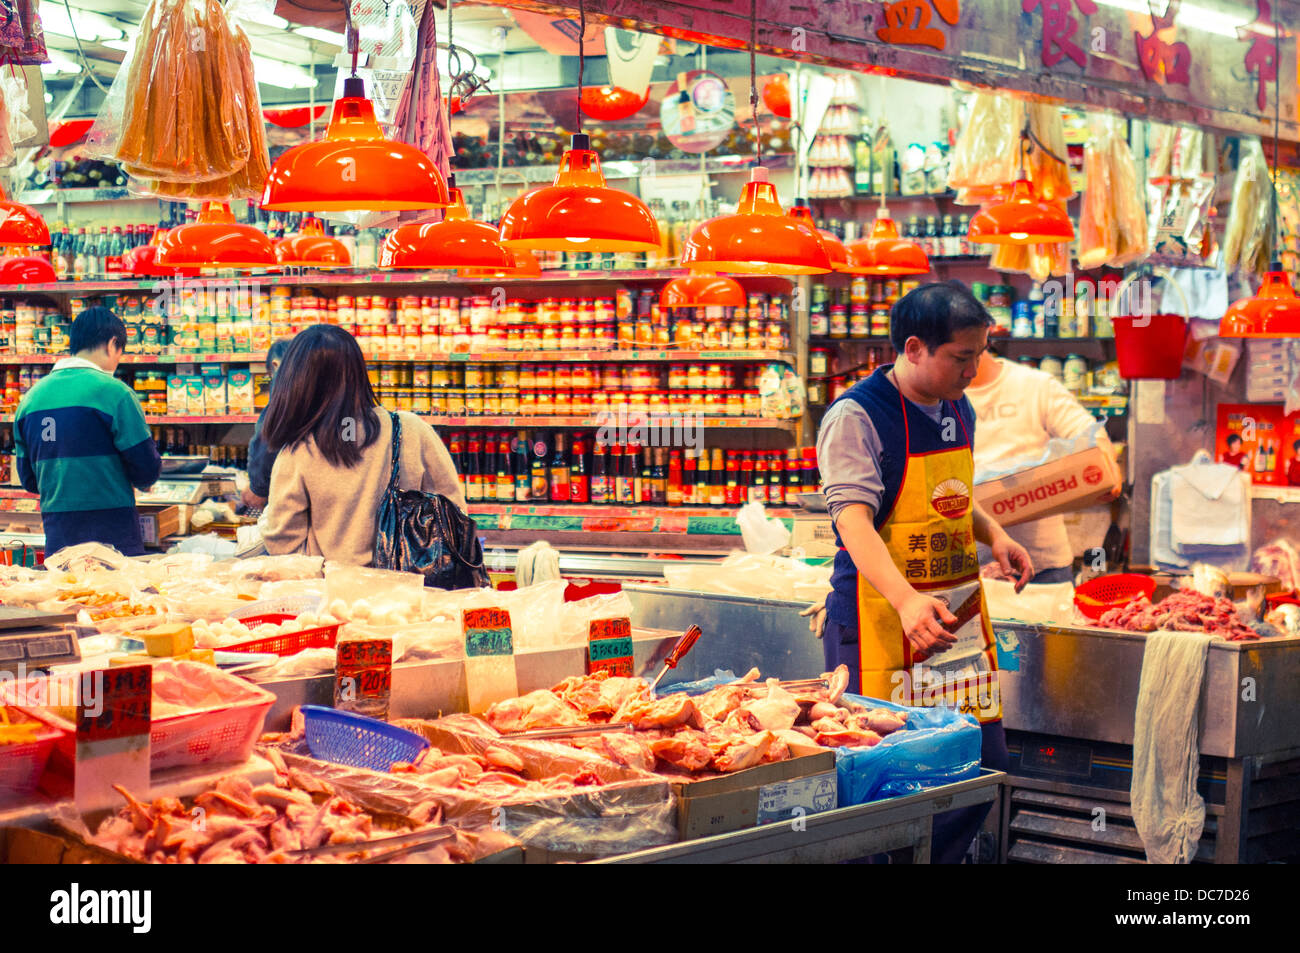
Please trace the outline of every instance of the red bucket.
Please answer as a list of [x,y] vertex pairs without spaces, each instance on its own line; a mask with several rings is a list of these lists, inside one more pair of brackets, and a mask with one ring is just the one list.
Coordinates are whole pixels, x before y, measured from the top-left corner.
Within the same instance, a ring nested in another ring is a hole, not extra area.
[[1117,358],[1121,376],[1127,379],[1178,379],[1181,374],[1188,323],[1183,316],[1175,314],[1154,314],[1149,317],[1117,316],[1112,319],[1115,335]]

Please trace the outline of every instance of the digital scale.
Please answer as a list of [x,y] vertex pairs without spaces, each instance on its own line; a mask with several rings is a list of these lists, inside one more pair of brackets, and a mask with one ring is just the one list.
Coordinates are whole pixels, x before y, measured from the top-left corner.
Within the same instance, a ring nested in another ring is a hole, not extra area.
[[75,621],[76,612],[49,612],[0,606],[0,670],[17,674],[22,670],[29,674],[35,669],[44,669],[54,665],[81,661],[79,642],[75,631],[68,623]]
[[187,475],[175,474],[162,476],[148,491],[136,491],[137,504],[162,504],[195,505],[211,497],[222,497],[236,492],[235,470],[211,467],[200,474]]

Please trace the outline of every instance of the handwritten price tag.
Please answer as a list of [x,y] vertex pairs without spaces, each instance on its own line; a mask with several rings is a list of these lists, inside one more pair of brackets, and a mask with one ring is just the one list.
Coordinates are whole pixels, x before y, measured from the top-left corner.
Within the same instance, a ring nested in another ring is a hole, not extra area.
[[463,611],[463,626],[466,653],[468,657],[513,655],[513,636],[510,617],[506,609],[492,608],[467,609]]
[[607,671],[612,675],[629,677],[633,675],[634,662],[630,620],[625,617],[609,619],[594,619],[589,624],[588,659],[588,673],[603,670]]
[[380,638],[339,640],[336,647],[335,707],[381,718],[387,717],[392,685],[392,640]]
[[79,679],[76,706],[75,800],[78,810],[85,812],[121,803],[112,786],[117,783],[143,800],[149,797],[150,779],[152,697],[152,667],[147,664],[83,672]]

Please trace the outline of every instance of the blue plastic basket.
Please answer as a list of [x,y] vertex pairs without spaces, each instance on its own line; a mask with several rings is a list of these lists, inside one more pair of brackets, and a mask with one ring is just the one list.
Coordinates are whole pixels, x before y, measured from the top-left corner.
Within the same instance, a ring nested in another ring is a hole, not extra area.
[[413,762],[421,751],[429,747],[429,742],[417,734],[376,719],[327,707],[307,705],[301,708],[305,721],[305,739],[313,757],[339,764],[385,772],[389,771],[394,762]]

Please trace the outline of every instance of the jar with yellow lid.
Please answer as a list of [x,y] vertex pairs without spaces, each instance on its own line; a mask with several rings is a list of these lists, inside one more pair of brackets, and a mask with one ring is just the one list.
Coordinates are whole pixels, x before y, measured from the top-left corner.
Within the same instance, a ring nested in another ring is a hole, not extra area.
[[743,398],[744,416],[749,417],[760,417],[762,414],[762,406],[760,392],[756,389],[743,390]]
[[525,388],[521,387],[518,392],[517,405],[517,410],[518,414],[525,416],[535,415],[537,404],[536,390],[531,388]]
[[534,412],[539,416],[547,416],[554,415],[555,411],[555,400],[554,391],[550,389],[538,389],[536,392],[536,404]]
[[541,329],[541,349],[545,351],[552,351],[559,350],[560,346],[560,334],[558,325],[544,325]]
[[592,392],[588,390],[582,390],[576,389],[571,392],[571,413],[578,416],[588,416],[593,412],[592,399]]
[[504,387],[499,390],[500,414],[510,416],[519,413],[519,388],[512,386],[510,387]]
[[609,394],[603,390],[593,390],[590,394],[590,402],[591,408],[590,412],[594,414],[603,412],[608,410],[610,405]]
[[572,403],[571,390],[567,388],[561,388],[557,387],[553,392],[553,402],[554,412],[556,415],[567,416],[572,413]]

